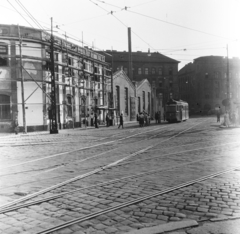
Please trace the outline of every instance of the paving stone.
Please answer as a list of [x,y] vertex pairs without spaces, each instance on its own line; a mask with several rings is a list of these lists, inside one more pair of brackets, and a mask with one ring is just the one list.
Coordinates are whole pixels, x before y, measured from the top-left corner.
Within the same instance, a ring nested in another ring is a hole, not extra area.
[[223,211],[221,211],[221,214],[227,215],[231,216],[233,212]]
[[176,213],[175,216],[181,218],[186,218],[186,215],[181,213]]
[[158,215],[157,218],[161,220],[168,221],[169,219],[169,217],[164,215]]
[[121,226],[117,228],[122,231],[127,232],[133,229],[134,228],[132,228],[128,226]]
[[161,210],[152,210],[153,215],[154,214],[158,214],[157,215],[163,214],[163,211]]
[[144,216],[152,219],[156,219],[157,215],[155,214],[150,214],[148,213]]
[[94,225],[94,228],[98,230],[102,230],[106,228],[106,226],[100,223],[96,225]]
[[143,212],[134,212],[134,215],[137,216],[141,217],[145,216],[145,213]]
[[140,223],[134,223],[130,224],[130,227],[137,229],[140,229],[144,227],[144,225]]
[[197,210],[198,211],[206,213],[208,212],[208,209],[200,207],[198,207]]
[[174,216],[176,214],[174,212],[170,211],[164,211],[163,214],[167,216]]
[[119,230],[113,227],[107,227],[104,231],[107,233],[114,233]]

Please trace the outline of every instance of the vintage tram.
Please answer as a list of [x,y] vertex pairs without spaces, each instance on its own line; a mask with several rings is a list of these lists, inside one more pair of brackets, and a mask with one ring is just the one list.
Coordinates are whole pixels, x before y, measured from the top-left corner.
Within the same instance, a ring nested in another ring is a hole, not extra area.
[[167,102],[165,112],[166,116],[166,120],[169,122],[181,122],[186,120],[189,119],[189,112],[188,103],[184,101],[180,100],[178,101],[171,99]]

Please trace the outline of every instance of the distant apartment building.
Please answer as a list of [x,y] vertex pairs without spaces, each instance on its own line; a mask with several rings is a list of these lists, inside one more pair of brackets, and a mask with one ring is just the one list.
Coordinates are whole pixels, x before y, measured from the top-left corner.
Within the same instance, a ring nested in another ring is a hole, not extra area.
[[[145,79],[149,81],[152,90],[151,93],[151,115],[154,116],[155,111],[161,111],[162,113],[165,105],[169,98],[173,98],[177,99],[179,96],[178,81],[177,77],[178,73],[178,65],[179,61],[173,59],[163,55],[157,52],[152,53],[148,52],[143,52],[139,51],[137,52],[132,52],[132,81],[140,82]],[[124,52],[107,50],[106,52],[112,56],[106,56],[106,61],[113,64],[113,72],[120,70],[122,68],[126,74],[130,77],[129,70],[129,52]]]
[[[51,108],[51,81],[50,38],[50,34],[41,30],[32,28],[14,25],[0,25],[0,131],[11,131],[11,122],[17,118],[20,128],[23,127],[23,118],[22,101],[25,103],[26,121],[27,131],[42,130],[47,130],[49,123],[49,108]],[[104,120],[105,111],[109,107],[111,87],[111,71],[109,65],[105,60],[105,56],[87,48],[84,48],[59,37],[54,37],[54,53],[56,93],[57,115],[58,128],[79,127],[89,116],[90,112],[98,110],[100,122]],[[24,88],[22,90],[21,83],[22,79]],[[24,100],[22,100],[22,92],[24,92]],[[22,41],[22,45],[20,48],[20,37]]]
[[181,69],[178,74],[180,95],[180,98],[189,103],[190,113],[213,113],[216,108],[221,107],[222,112],[226,109],[223,105],[222,101],[227,98],[227,64],[229,60],[229,91],[231,99],[235,102],[240,101],[240,58],[235,58],[227,59],[226,57],[218,56],[205,56],[194,59],[194,62],[188,64]]

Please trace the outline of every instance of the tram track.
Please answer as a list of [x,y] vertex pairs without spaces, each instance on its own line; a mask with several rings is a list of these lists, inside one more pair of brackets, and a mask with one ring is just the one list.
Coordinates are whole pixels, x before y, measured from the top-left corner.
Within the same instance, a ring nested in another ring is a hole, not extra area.
[[142,132],[125,137],[114,140],[108,141],[109,142],[104,142],[102,143],[89,146],[83,147],[69,151],[67,151],[55,154],[40,158],[36,159],[30,160],[29,161],[16,164],[11,165],[4,167],[0,167],[0,171],[1,170],[9,168],[21,166],[31,163],[44,160],[47,160],[51,158],[58,157],[60,156],[69,154],[81,151],[83,151],[94,148],[102,146],[109,145],[113,143],[117,144],[119,142],[130,138],[135,136],[150,132],[165,128],[167,126],[163,127],[157,128]]
[[38,232],[36,233],[39,234],[47,234],[52,233],[56,231],[61,230],[74,224],[82,222],[96,217],[110,212],[118,210],[122,208],[131,206],[137,203],[139,203],[145,200],[159,196],[164,194],[169,193],[182,188],[187,187],[194,184],[210,179],[233,171],[236,170],[240,169],[240,167],[234,167],[229,169],[210,174],[206,176],[201,177],[194,180],[188,181],[169,188],[144,196],[142,196],[136,199],[131,200],[115,206],[96,212],[65,222],[63,224],[57,225],[51,228]]
[[104,166],[102,166],[98,168],[83,175],[78,176],[72,179],[66,181],[62,183],[60,183],[49,188],[45,189],[33,194],[31,194],[23,198],[9,204],[8,204],[1,206],[0,205],[0,209],[6,207],[10,205],[15,204],[24,200],[26,200],[30,198],[38,196],[40,193],[44,193],[50,191],[55,188],[60,187],[73,181],[78,180],[97,173],[106,169],[113,167],[126,160],[140,154],[141,153],[153,148],[160,144],[173,138],[176,137],[182,133],[187,131],[192,128],[202,123],[202,122],[195,124],[192,126],[174,135],[169,138],[157,143],[154,145],[149,146],[132,154],[126,156],[116,161],[110,163]]
[[[5,209],[0,207],[0,213],[3,213],[13,211],[17,209],[18,209],[41,203],[47,201],[61,197],[67,194],[72,194],[76,192],[102,186],[108,185],[117,182],[122,181],[126,182],[129,179],[138,178],[142,176],[146,176],[148,175],[175,169],[194,164],[207,161],[211,159],[219,159],[224,156],[220,155],[216,155],[218,156],[213,156],[202,159],[203,158],[189,162],[187,162],[171,166],[162,168],[161,169],[153,170],[132,175],[128,176],[124,176],[124,177],[101,183],[94,185],[78,189],[72,190],[68,192],[63,192],[59,194],[50,196],[39,200],[19,205],[15,206],[9,206],[11,207]],[[219,147],[220,146],[224,146],[232,144],[240,143],[240,142],[233,142],[235,143],[230,143],[208,147],[190,150],[183,151],[176,153],[167,154],[165,155],[161,155],[161,157],[164,157],[172,155],[182,154],[188,152],[192,152],[197,151],[202,149]],[[118,164],[118,166],[123,166],[126,164],[131,164],[132,162],[133,161],[129,161],[127,162]],[[153,160],[149,158],[147,159],[144,160]],[[64,184],[68,184],[70,182],[68,182]],[[89,175],[88,173],[87,176]]]
[[[79,214],[77,218],[72,218],[69,222],[65,222],[60,226],[58,225],[50,228],[36,233],[59,233],[63,233],[65,228],[69,227],[75,223],[79,223],[102,215],[111,212],[116,211],[125,207],[129,207],[129,209],[132,209],[132,205],[140,203],[142,201],[158,196],[162,194],[169,193],[178,189],[177,185],[183,185],[182,189],[183,188],[189,186],[186,181],[185,175],[187,175],[192,172],[190,171],[194,172],[194,170],[199,163],[208,162],[207,160],[218,159],[220,162],[222,157],[226,157],[226,155],[220,155],[212,156],[212,152],[211,157],[202,158],[198,160],[194,160],[190,162],[181,163],[177,162],[173,165],[169,167],[159,164],[163,167],[158,170],[154,170],[147,172],[142,173],[143,180],[138,179],[141,177],[140,173],[129,176],[129,183],[127,177],[104,182],[101,184],[96,184],[92,186],[84,187],[77,190],[71,190],[71,188],[77,187],[74,181],[67,184],[63,186],[61,190],[59,189],[60,187],[45,193],[44,194],[40,194],[34,198],[28,200],[35,200],[35,198],[39,199],[43,195],[48,195],[47,196],[53,192],[56,194],[51,197],[45,197],[46,200],[38,201],[34,201],[43,209],[46,205],[47,200],[52,204],[56,205],[63,210],[63,214],[72,213],[72,211],[76,211]],[[85,215],[83,211],[80,206],[75,205],[71,206],[70,202],[73,197],[77,197],[74,199],[80,199],[78,202],[86,204],[84,200],[88,201],[87,197],[88,198],[95,197],[103,198],[96,200],[95,205],[98,200],[102,205],[105,200],[104,197],[107,196],[109,189],[107,189],[110,184],[114,184],[113,190],[110,195],[113,196],[119,194],[119,201],[122,200],[121,204],[113,205],[117,203],[113,199],[111,207],[104,208],[103,205],[101,211],[93,212],[95,209],[90,210],[89,214]],[[211,168],[214,173],[209,173],[212,171],[205,167],[205,172],[202,173],[203,176],[196,179],[188,182],[199,183],[198,179],[203,179],[202,181],[212,178],[218,175],[232,171],[240,169],[237,167],[232,167],[228,170],[221,170],[221,166],[217,168]],[[113,168],[117,169],[118,166],[125,167],[125,164],[121,165],[122,162],[119,162],[115,166],[107,168],[106,170],[100,171],[86,177],[84,178],[88,178],[95,175],[100,178],[96,181],[102,180],[104,178],[104,174],[105,174],[116,173],[112,171]],[[31,210],[34,203],[30,204],[26,200],[21,202],[14,205],[8,207],[11,210],[3,209],[3,213],[8,213],[13,209],[17,210],[21,208],[20,206],[16,206],[17,204],[26,203],[21,205],[30,208],[25,210],[27,212]],[[184,151],[172,152],[171,155],[180,153],[190,157],[192,153],[196,152],[197,149],[193,150],[188,149]],[[137,156],[147,154],[145,153],[156,152],[161,151],[163,148],[160,149],[150,148],[145,151],[138,152]],[[180,178],[177,180],[173,187],[172,184],[174,183],[169,183],[169,179],[168,176],[173,174]],[[161,180],[159,184],[153,180],[151,184],[148,180],[152,180],[150,175],[155,173],[159,173],[154,177],[160,177]],[[225,144],[221,144],[213,146],[212,145],[212,149],[217,148],[225,148],[225,150],[228,150],[227,145],[231,145],[230,143]],[[130,157],[123,162],[130,162],[127,164],[132,165],[136,164],[134,157]],[[209,150],[205,152],[211,152],[210,147],[207,147],[198,148],[198,151],[205,150]],[[174,145],[175,141],[171,141],[175,138],[171,138],[170,144],[163,144],[169,146]],[[138,188],[146,188],[145,192],[141,193]],[[124,198],[128,195],[124,194],[131,194],[132,190],[132,195],[127,199]],[[167,175],[159,174],[168,170]],[[179,145],[174,148],[181,147],[185,147],[186,145]],[[59,193],[59,191],[69,191],[68,193]],[[125,186],[121,192],[121,184]],[[187,144],[191,147],[197,144]],[[164,156],[166,158],[170,156],[168,153]],[[123,170],[130,170],[131,167],[128,167]],[[156,188],[150,187],[156,183]],[[232,142],[232,144],[238,144],[240,142]],[[126,157],[123,153],[120,157]],[[175,184],[180,181],[184,183]],[[137,189],[138,194],[133,190]],[[224,169],[225,165],[222,165],[222,169]],[[138,197],[135,199],[130,199],[130,198]],[[56,202],[50,202],[56,199]],[[124,171],[120,174],[124,175]],[[165,151],[168,148],[164,147]],[[86,191],[87,189],[88,193],[82,191]],[[64,198],[60,199],[62,195]],[[97,188],[101,186],[101,189]],[[40,204],[43,202],[43,206]],[[126,187],[124,184],[127,183]],[[144,163],[141,165],[146,165]],[[176,134],[176,131],[173,133]],[[219,152],[215,152],[216,154]],[[211,166],[206,163],[210,167]]]

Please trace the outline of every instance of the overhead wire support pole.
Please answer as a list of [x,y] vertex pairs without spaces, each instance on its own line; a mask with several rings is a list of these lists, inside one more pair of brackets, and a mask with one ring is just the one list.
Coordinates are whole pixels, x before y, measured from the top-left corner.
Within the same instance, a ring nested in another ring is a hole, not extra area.
[[[69,67],[69,63],[68,48],[68,44],[66,32],[65,33],[66,44],[67,60],[67,67],[68,71],[67,75],[68,73],[69,85],[69,89],[71,100],[71,104],[72,120],[73,125],[72,127],[74,130],[74,117],[73,108],[74,100],[72,92],[72,86],[70,84],[70,80],[72,73]],[[72,80],[73,82],[73,77]]]
[[20,66],[21,82],[21,88],[22,104],[23,120],[23,133],[27,133],[26,118],[25,108],[24,87],[24,82],[22,61],[22,40],[20,32],[20,28],[18,24],[19,43],[19,48],[20,62]]
[[56,95],[55,78],[55,73],[54,56],[54,45],[53,28],[53,20],[51,16],[51,55],[50,53],[51,57],[51,116],[52,114],[50,121],[50,134],[58,134],[57,118],[56,105]]

